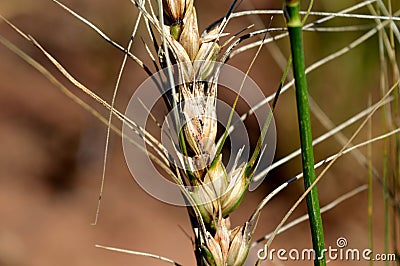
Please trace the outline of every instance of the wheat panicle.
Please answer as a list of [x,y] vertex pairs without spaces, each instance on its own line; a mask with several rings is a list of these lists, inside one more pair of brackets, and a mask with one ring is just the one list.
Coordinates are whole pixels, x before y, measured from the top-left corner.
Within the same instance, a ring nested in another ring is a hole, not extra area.
[[[163,9],[160,30],[162,44],[155,43],[154,47],[157,52],[159,66],[173,72],[168,75],[178,78],[173,82],[164,81],[165,91],[173,102],[168,106],[170,111],[175,112],[179,120],[175,125],[176,134],[180,136],[179,147],[182,151],[180,158],[184,169],[178,170],[183,182],[187,182],[193,187],[189,191],[190,196],[195,203],[189,209],[197,209],[201,216],[192,217],[192,225],[195,237],[195,252],[198,265],[231,265],[239,266],[244,264],[250,248],[252,236],[256,225],[257,215],[240,227],[231,228],[229,216],[240,204],[247,189],[262,152],[256,150],[251,162],[237,164],[228,172],[222,161],[222,149],[225,139],[217,143],[217,121],[216,108],[219,67],[216,63],[220,58],[223,47],[235,40],[236,34],[220,46],[220,38],[229,35],[223,32],[236,5],[236,0],[225,18],[208,29],[200,37],[197,22],[196,9],[192,1],[174,0],[163,0]],[[179,67],[174,68],[168,65],[168,54],[172,55],[171,64],[175,64]],[[238,162],[242,151],[239,149],[236,160]],[[204,224],[203,229],[199,224]]]

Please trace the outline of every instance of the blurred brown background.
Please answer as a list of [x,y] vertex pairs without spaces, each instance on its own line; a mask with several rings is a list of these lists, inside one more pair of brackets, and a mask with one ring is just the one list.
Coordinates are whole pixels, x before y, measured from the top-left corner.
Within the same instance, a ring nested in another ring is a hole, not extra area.
[[[194,265],[190,240],[180,228],[190,233],[190,226],[185,209],[164,204],[145,193],[133,180],[125,163],[120,138],[112,133],[104,192],[98,226],[93,226],[100,184],[106,132],[106,127],[82,108],[68,98],[36,71],[4,47],[0,45],[0,265],[10,266],[93,265],[163,265],[160,261],[97,249],[94,245],[99,244],[158,254],[171,258],[184,265]],[[123,55],[88,28],[49,0],[2,0],[0,4],[0,13],[36,39],[70,71],[76,78],[109,102]],[[309,77],[311,95],[337,125],[367,106],[369,96],[376,102],[379,98],[379,73],[377,41],[376,36],[355,50],[314,72]],[[367,196],[364,192],[323,215],[327,244],[336,247],[337,237],[346,237],[350,248],[368,248]],[[126,46],[137,14],[136,9],[127,1],[68,0],[63,2],[91,21],[119,43]],[[366,182],[368,171],[359,165],[351,156],[347,156],[336,163],[319,185],[322,205]],[[280,98],[275,116],[278,136],[277,159],[299,147],[294,97],[291,89]],[[239,210],[232,215],[233,224],[242,224],[265,194],[300,171],[300,162],[297,158],[268,175],[263,186],[255,192],[249,193]],[[306,59],[308,65],[349,43],[363,33],[305,33]],[[301,194],[304,185],[299,181],[277,196],[263,212],[255,238],[273,230],[293,203]],[[275,91],[282,72],[268,50],[264,48],[250,74],[268,96]],[[109,113],[68,83],[46,60],[39,51],[16,34],[4,23],[0,23],[0,33],[45,66],[75,93],[104,115]],[[145,74],[135,63],[129,62],[117,98],[118,110],[124,109],[134,89],[146,78]],[[272,248],[307,248],[311,247],[308,224],[304,223],[275,238]],[[224,15],[229,5],[229,1],[196,1],[200,29]],[[383,252],[383,209],[381,188],[376,182],[374,192],[374,246],[377,252]],[[316,161],[341,149],[335,140],[331,140],[316,148]],[[337,11],[355,1],[319,1],[314,10]],[[240,9],[261,8],[281,8],[281,1],[253,1],[243,1]],[[247,68],[255,52],[254,48],[234,58],[231,63],[243,70]],[[373,144],[373,163],[381,171],[382,144]],[[133,52],[148,63],[148,57],[139,38],[134,43]],[[233,22],[232,31],[260,21],[244,18]],[[326,131],[313,116],[313,135],[317,136]],[[347,25],[368,23],[363,20],[339,20],[330,24]],[[383,132],[379,114],[373,122],[373,134]],[[277,42],[287,56],[287,39]],[[291,219],[306,212],[305,206],[301,205]],[[354,265],[355,262],[333,262],[329,265]],[[273,20],[273,25],[282,25],[282,18],[278,16]],[[352,126],[344,132],[349,138],[356,127]],[[312,262],[283,262],[283,264],[304,265]],[[356,142],[366,139],[368,133],[364,130]],[[261,23],[268,24],[269,18],[261,17]],[[239,112],[245,112],[244,107],[239,107]],[[364,266],[368,262],[357,262]]]

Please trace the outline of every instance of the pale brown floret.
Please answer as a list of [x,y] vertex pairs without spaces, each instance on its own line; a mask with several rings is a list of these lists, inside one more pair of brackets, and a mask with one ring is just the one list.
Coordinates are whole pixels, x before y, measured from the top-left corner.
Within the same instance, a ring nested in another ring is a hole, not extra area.
[[187,53],[191,60],[194,60],[198,52],[200,43],[200,39],[197,22],[197,17],[195,8],[193,7],[190,12],[189,11],[183,23],[183,29],[179,39],[179,41],[185,49]]
[[185,14],[191,10],[193,6],[193,0],[163,0],[163,3],[164,11],[169,18],[170,19],[174,22],[176,22],[184,19]]

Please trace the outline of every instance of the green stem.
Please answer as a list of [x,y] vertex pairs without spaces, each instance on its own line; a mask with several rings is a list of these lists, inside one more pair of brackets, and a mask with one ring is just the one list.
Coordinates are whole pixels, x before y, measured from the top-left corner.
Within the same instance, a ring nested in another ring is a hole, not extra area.
[[[308,98],[307,83],[306,79],[304,58],[302,34],[302,24],[300,16],[300,0],[286,0],[285,13],[286,15],[291,47],[291,51],[293,59],[293,73],[295,78],[296,96],[298,119],[299,125],[304,179],[305,189],[309,188],[311,184],[315,181],[314,160],[312,141],[312,136]],[[326,265],[324,238],[318,195],[317,187],[314,187],[306,197],[313,244],[313,247],[317,255],[314,261],[314,265]]]

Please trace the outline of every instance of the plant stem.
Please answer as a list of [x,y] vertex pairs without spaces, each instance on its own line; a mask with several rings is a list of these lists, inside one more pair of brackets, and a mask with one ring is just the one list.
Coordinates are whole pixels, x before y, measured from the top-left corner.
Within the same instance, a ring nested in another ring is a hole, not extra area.
[[[300,16],[300,0],[286,0],[285,11],[290,40],[293,63],[293,73],[295,78],[295,82],[297,109],[299,126],[302,155],[302,160],[304,179],[305,189],[309,188],[311,184],[315,181],[314,160],[312,141],[312,136],[308,98],[307,84],[305,70],[304,56],[302,34],[302,24]],[[314,187],[306,197],[314,251],[316,255],[313,265],[326,265],[324,238],[318,195],[317,187]]]

